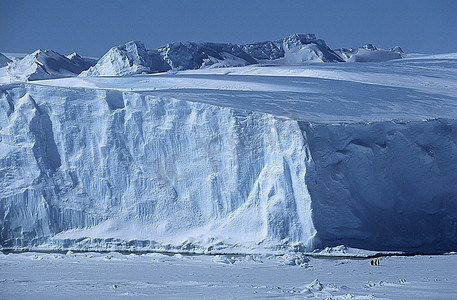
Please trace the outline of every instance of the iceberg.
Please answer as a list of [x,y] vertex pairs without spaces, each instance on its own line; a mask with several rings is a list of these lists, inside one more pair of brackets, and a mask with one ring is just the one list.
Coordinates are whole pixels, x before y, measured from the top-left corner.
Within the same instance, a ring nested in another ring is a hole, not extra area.
[[170,68],[166,62],[161,58],[157,51],[151,50],[146,50],[145,46],[140,41],[132,41],[123,45],[111,48],[97,63],[97,64],[86,71],[81,73],[80,76],[127,76],[137,74],[163,72],[169,70]]
[[[342,245],[376,251],[440,252],[457,249],[457,144],[455,55],[446,57],[419,57],[376,64],[288,65],[250,65],[223,69],[207,68],[171,73],[117,77],[86,76],[16,83],[0,86],[0,245],[2,249],[56,249],[155,251],[216,253],[252,253],[305,251]],[[141,44],[134,43],[125,54],[125,67],[132,58],[131,72],[135,73],[146,66]],[[128,53],[142,53],[133,57]]]

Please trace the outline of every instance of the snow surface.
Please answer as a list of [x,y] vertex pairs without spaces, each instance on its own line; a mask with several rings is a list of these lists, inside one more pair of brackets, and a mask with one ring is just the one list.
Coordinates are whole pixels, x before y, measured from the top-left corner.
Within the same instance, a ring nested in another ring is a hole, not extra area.
[[457,265],[457,255],[397,257],[381,257],[379,266],[371,266],[371,259],[322,259],[297,256],[294,261],[302,261],[299,265],[290,265],[290,255],[284,256],[253,255],[239,256],[190,256],[178,254],[173,256],[156,253],[123,255],[118,253],[74,253],[70,251],[66,253],[32,253],[0,255],[0,293],[4,299],[18,298],[23,299],[45,298],[50,299],[110,299],[117,298],[164,299],[375,299],[454,299],[456,294],[457,276],[453,266]]
[[85,77],[58,79],[2,86],[0,101],[0,240],[3,248],[150,250],[209,253],[283,253],[290,250],[311,251],[317,248],[340,245],[374,250],[423,251],[438,252],[457,249],[457,149],[456,144],[457,80],[455,55],[436,57],[418,57],[381,63],[292,66],[249,66],[236,68],[195,70],[176,73],[127,77]]

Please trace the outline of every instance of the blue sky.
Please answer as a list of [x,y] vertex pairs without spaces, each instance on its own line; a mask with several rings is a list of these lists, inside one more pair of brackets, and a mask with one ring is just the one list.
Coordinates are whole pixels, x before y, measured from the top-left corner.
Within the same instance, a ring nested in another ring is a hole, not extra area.
[[332,48],[359,46],[369,43],[382,47],[400,46],[407,52],[434,53],[457,52],[457,1],[453,0],[378,0],[283,0],[279,1],[259,0],[250,1],[184,0],[151,1],[139,0],[75,0],[71,1],[55,0],[26,1],[22,0],[0,0],[0,52],[31,52],[37,49],[53,49],[64,54],[76,51],[81,54],[91,56],[101,56],[111,47],[132,40],[140,40],[149,48],[157,48],[169,42],[187,40],[243,43],[278,39],[294,33],[314,33]]

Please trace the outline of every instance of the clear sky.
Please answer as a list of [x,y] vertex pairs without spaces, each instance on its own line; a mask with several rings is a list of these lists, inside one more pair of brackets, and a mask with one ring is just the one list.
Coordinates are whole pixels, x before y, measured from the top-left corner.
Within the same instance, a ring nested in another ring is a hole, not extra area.
[[141,40],[150,50],[174,41],[205,41],[243,43],[278,39],[294,33],[314,33],[332,48],[360,46],[369,43],[382,47],[401,46],[407,53],[436,53],[457,52],[457,0],[311,0],[252,0],[232,0],[228,1],[208,0],[124,0],[75,0],[71,1],[57,0],[0,0],[0,52],[16,52],[29,53],[37,49],[52,49],[66,55],[74,51],[87,56],[101,56],[111,47],[132,40]]

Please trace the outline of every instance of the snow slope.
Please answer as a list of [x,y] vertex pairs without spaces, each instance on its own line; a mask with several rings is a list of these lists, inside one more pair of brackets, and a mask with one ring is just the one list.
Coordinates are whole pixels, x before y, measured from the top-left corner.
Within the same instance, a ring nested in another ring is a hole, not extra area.
[[72,77],[76,76],[88,66],[80,60],[76,61],[74,57],[72,61],[64,56],[52,50],[38,50],[22,58],[10,63],[8,66],[1,69],[0,74],[1,78],[0,83],[5,83],[18,82],[57,78],[66,77]]
[[227,252],[271,252],[291,250],[312,250],[318,247],[344,245],[374,250],[439,251],[457,249],[457,147],[456,60],[449,56],[407,59],[381,63],[296,66],[249,66],[238,68],[196,70],[167,74],[127,77],[77,77],[2,86],[0,125],[0,239],[2,247],[50,247],[92,249],[152,249],[168,251]]
[[84,58],[75,52],[71,54],[66,56],[66,58],[81,68],[81,69],[86,70],[93,66],[97,63],[97,59],[88,58]]

